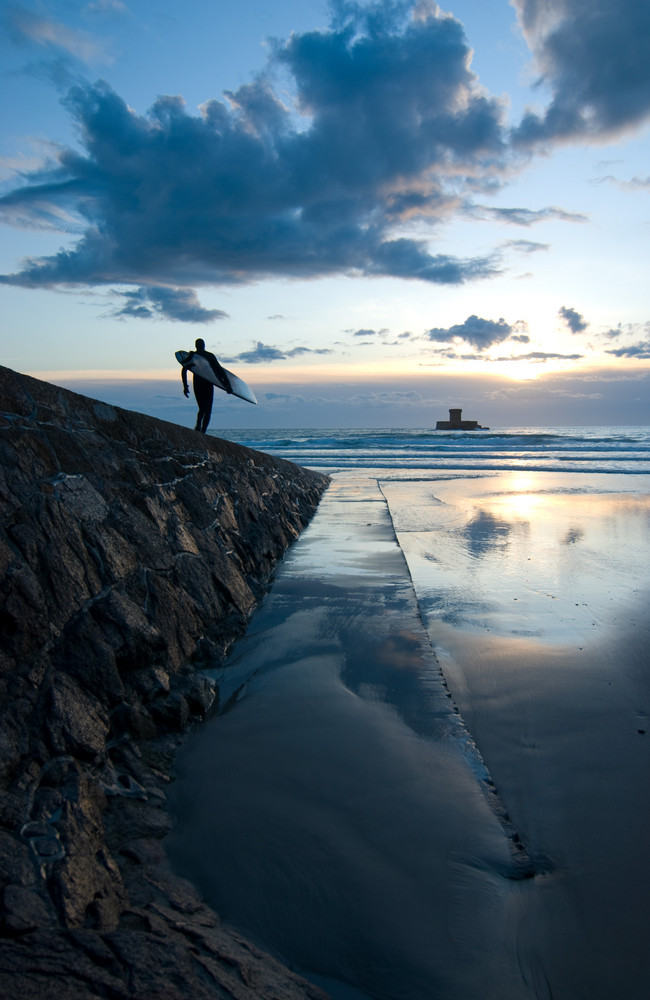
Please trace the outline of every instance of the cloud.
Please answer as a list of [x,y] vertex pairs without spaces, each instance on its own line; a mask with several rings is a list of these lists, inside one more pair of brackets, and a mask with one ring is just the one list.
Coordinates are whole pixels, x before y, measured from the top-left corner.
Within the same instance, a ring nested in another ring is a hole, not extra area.
[[323,385],[312,385],[301,387],[304,391],[263,391],[257,398],[271,411],[282,413],[303,413],[302,420],[292,426],[304,426],[304,418],[312,420],[319,413],[327,414],[325,421],[311,426],[336,426],[341,414],[356,414],[366,427],[369,414],[374,414],[370,421],[374,425],[378,414],[394,411],[402,417],[410,413],[421,414],[423,409],[430,410],[432,403],[430,396],[417,391],[388,388],[381,383],[367,391],[355,391],[353,387],[344,383]]
[[600,140],[614,137],[650,119],[650,7],[641,0],[530,0],[510,0],[517,11],[520,27],[533,54],[540,82],[551,90],[551,102],[542,112],[529,110],[513,133],[513,141],[528,148],[552,141],[583,139]]
[[[430,427],[461,401],[465,412],[494,428],[520,426],[630,424],[643,425],[647,420],[647,405],[650,382],[650,364],[621,369],[620,363],[612,358],[612,367],[584,372],[549,372],[540,364],[537,379],[520,383],[484,367],[482,374],[452,374],[443,368],[422,368],[420,372],[367,377],[361,386],[357,378],[323,381],[265,382],[260,374],[253,387],[268,416],[267,427],[290,428],[321,427]],[[75,391],[117,405],[180,422],[192,421],[191,407],[186,411],[182,395],[171,392],[169,381],[94,379],[78,377],[54,381]],[[248,419],[248,427],[259,427],[259,411],[251,407],[234,407],[223,393],[219,427],[242,427],[241,419]],[[267,391],[278,398],[266,400]],[[409,397],[412,392],[419,393],[420,398]],[[393,392],[395,408],[389,403]]]
[[650,339],[630,346],[614,349],[609,349],[605,352],[619,358],[624,357],[642,359],[650,359]]
[[620,323],[615,327],[605,331],[600,335],[606,340],[613,340],[625,335],[629,337],[641,337],[650,335],[650,322],[644,323],[628,323],[624,324]]
[[290,406],[301,405],[308,402],[307,398],[302,395],[289,393],[265,392],[261,397],[260,401],[272,409],[285,408]]
[[289,358],[300,356],[306,354],[328,355],[334,353],[332,348],[321,348],[317,349],[300,346],[286,351],[285,356]]
[[114,316],[147,319],[165,319],[193,323],[206,323],[227,317],[227,313],[218,309],[206,309],[201,306],[193,289],[154,287],[150,286],[120,293],[126,301],[125,305],[113,313]]
[[550,246],[549,244],[536,242],[527,240],[510,240],[503,244],[504,248],[508,248],[526,254],[530,254],[548,250]]
[[588,327],[588,323],[584,320],[583,316],[571,307],[562,306],[558,313],[560,317],[566,324],[571,332],[575,334],[585,331]]
[[480,205],[474,205],[468,207],[468,213],[476,217],[488,217],[506,224],[529,227],[538,223],[552,220],[556,220],[577,223],[584,223],[588,221],[588,217],[581,213],[569,212],[559,207],[551,206],[536,210],[521,207],[513,208],[503,208]]
[[448,328],[431,328],[424,336],[432,341],[442,343],[449,343],[455,340],[460,340],[470,344],[480,351],[485,350],[494,344],[500,343],[510,338],[514,332],[521,336],[527,327],[523,321],[518,321],[511,326],[502,318],[496,321],[484,319],[472,314],[462,324],[458,324]]
[[650,176],[646,177],[636,176],[628,180],[620,180],[612,174],[595,178],[590,183],[597,185],[608,183],[616,185],[620,190],[627,191],[645,191],[650,190]]
[[354,405],[361,406],[379,407],[390,406],[398,406],[429,405],[429,401],[424,398],[420,393],[414,390],[410,391],[404,391],[396,390],[390,391],[370,393],[359,393],[350,397],[348,402]]
[[86,64],[106,63],[112,61],[99,43],[91,37],[88,33],[70,28],[59,21],[34,12],[17,3],[6,5],[1,16],[2,23],[8,35],[15,45],[23,47],[29,45],[47,49],[53,53],[59,53]]
[[371,274],[407,278],[414,278],[438,284],[461,284],[467,280],[488,277],[500,273],[496,256],[485,258],[462,259],[443,254],[431,255],[428,251],[426,241],[400,238],[395,240],[386,240],[376,248],[373,262],[367,268],[366,273]]
[[242,362],[251,364],[272,362],[278,360],[284,360],[308,354],[325,355],[332,354],[333,350],[328,348],[314,349],[301,346],[286,350],[281,349],[258,341],[252,350],[242,352],[237,356],[226,359],[230,362]]
[[[17,273],[0,277],[1,282],[30,287],[82,286],[120,283],[146,287],[243,284],[274,276],[303,278],[336,274],[393,276],[439,284],[460,284],[497,273],[495,257],[461,259],[431,252],[428,242],[399,235],[400,224],[416,215],[435,222],[458,208],[460,191],[492,186],[507,167],[502,101],[486,96],[470,66],[471,54],[461,23],[425,0],[368,5],[339,2],[330,28],[299,34],[273,45],[270,65],[257,79],[202,105],[199,115],[189,114],[181,96],[161,96],[145,116],[136,112],[106,83],[79,82],[62,100],[79,133],[80,149],[55,149],[55,164],[25,173],[20,183],[0,199],[0,211],[10,223],[38,227],[45,221],[71,236],[71,243],[52,256],[27,259]],[[284,103],[289,89],[295,96],[295,105]],[[274,91],[275,70],[285,74]]]
[[522,361],[545,362],[548,360],[579,360],[584,357],[580,354],[563,354],[551,352],[530,352],[525,354],[506,356],[495,359],[497,361]]
[[128,14],[128,6],[119,0],[93,0],[93,2],[87,4],[84,8],[84,13],[103,16],[124,15]]

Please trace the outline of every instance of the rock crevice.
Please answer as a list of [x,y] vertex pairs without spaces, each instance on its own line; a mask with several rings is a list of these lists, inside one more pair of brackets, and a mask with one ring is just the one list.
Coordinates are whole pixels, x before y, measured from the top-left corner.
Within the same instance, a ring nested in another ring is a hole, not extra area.
[[165,793],[176,746],[191,723],[204,717],[218,699],[218,691],[198,667],[221,661],[269,584],[276,564],[310,519],[327,484],[326,477],[237,445],[84,397],[0,367],[0,995],[10,1000],[28,995],[84,1000],[97,996],[173,1000],[177,997],[297,998],[322,996],[321,992],[222,925],[188,884],[170,871],[160,842],[169,828]]

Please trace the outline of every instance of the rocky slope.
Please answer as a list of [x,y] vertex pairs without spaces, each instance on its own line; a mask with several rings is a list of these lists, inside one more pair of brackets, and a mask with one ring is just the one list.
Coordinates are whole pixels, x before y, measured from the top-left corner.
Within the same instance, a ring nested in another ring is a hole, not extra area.
[[173,876],[161,843],[169,825],[164,799],[175,748],[187,727],[213,709],[219,695],[197,667],[222,658],[268,585],[276,563],[312,516],[327,480],[320,475],[215,438],[101,403],[0,367],[0,994],[3,998],[172,1000],[235,997],[241,1000],[320,997],[324,994],[223,926],[188,883]]

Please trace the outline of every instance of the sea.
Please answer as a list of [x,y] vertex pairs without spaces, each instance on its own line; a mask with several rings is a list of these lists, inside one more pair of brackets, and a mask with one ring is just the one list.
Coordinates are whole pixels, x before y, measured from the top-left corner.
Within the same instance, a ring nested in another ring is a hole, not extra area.
[[310,468],[331,472],[364,468],[387,470],[430,470],[571,472],[641,474],[650,472],[650,426],[538,427],[517,427],[469,432],[402,428],[368,429],[239,429],[214,432],[230,440]]

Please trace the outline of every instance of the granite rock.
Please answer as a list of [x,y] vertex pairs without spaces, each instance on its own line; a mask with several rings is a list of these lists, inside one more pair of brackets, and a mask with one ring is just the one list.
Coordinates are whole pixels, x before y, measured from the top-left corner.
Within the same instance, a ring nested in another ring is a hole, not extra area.
[[173,1000],[177,997],[288,1000],[323,997],[322,992],[222,925],[191,888],[168,869],[162,842],[169,827],[165,792],[179,741],[218,701],[218,690],[198,668],[220,664],[270,583],[276,564],[310,519],[327,484],[326,477],[231,443],[102,403],[0,367],[0,989],[4,1000],[32,996],[86,1000],[98,996]]

